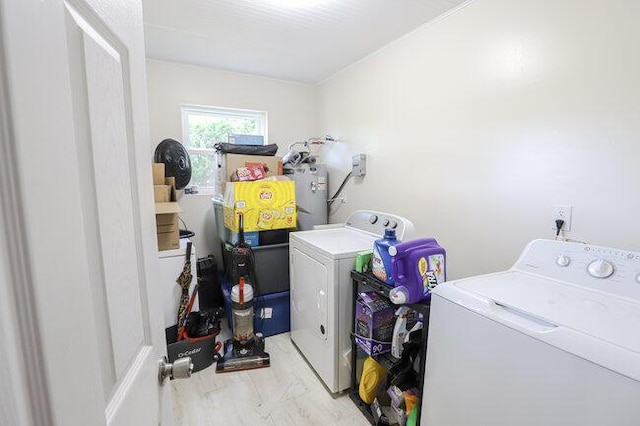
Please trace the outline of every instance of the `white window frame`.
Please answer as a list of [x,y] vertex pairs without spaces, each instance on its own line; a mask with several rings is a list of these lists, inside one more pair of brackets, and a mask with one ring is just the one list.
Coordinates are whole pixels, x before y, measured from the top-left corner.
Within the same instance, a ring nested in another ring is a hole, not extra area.
[[[239,118],[258,119],[258,124],[257,135],[263,136],[264,140],[264,144],[268,144],[267,137],[267,112],[265,111],[212,106],[184,104],[181,107],[182,129],[182,139],[186,149],[189,154],[215,155],[216,150],[212,148],[195,148],[191,147],[189,136],[189,132],[188,119],[191,114],[230,118]],[[213,193],[214,187],[200,188],[202,193]],[[215,179],[215,170],[212,173]]]

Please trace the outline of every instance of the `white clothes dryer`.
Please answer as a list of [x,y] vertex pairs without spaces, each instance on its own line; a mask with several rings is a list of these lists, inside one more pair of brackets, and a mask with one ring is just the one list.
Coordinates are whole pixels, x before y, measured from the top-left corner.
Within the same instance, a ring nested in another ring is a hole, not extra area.
[[375,240],[383,236],[385,228],[394,228],[399,241],[413,237],[415,227],[409,220],[396,215],[372,211],[360,210],[353,213],[345,224],[308,231],[290,233],[290,295],[291,311],[290,336],[294,343],[331,392],[339,392],[350,387],[350,337],[352,316],[351,291],[352,287],[350,273],[354,269],[356,253],[372,249]]
[[640,421],[640,253],[610,248],[548,240],[535,240],[528,245],[513,268],[507,271],[446,282],[436,287],[432,293],[421,424],[432,426],[598,426],[602,425],[637,426]]

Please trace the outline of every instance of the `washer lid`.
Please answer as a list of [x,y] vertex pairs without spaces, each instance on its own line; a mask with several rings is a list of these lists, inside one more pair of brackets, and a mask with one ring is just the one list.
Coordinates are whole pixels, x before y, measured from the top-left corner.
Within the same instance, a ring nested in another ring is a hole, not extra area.
[[444,283],[434,289],[434,293],[478,313],[606,367],[640,381],[640,304],[633,301],[531,274],[517,271],[507,271]]
[[322,252],[327,256],[333,259],[352,257],[357,253],[361,251],[372,249],[373,243],[377,237],[363,232],[344,227],[294,232],[290,233],[290,238],[291,242],[297,240],[314,248]]

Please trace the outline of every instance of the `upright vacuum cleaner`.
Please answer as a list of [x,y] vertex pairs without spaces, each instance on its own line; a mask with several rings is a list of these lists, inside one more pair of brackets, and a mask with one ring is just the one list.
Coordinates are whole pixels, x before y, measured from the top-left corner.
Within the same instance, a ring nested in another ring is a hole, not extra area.
[[217,362],[216,372],[225,372],[270,367],[270,355],[264,351],[264,340],[261,334],[254,333],[253,325],[254,313],[254,286],[250,283],[255,281],[255,270],[253,260],[253,253],[250,246],[244,241],[243,214],[239,213],[239,231],[238,242],[231,252],[231,277],[236,284],[231,289],[233,338],[225,342],[225,356]]

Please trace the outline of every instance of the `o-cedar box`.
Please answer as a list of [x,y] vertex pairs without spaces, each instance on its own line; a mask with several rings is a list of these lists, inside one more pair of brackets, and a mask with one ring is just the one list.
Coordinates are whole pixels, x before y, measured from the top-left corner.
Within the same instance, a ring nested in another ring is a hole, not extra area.
[[225,227],[234,232],[239,232],[239,224],[238,213],[244,213],[244,231],[248,232],[280,229],[295,228],[297,217],[295,194],[295,181],[267,181],[263,180],[251,182],[227,182],[223,206]]

